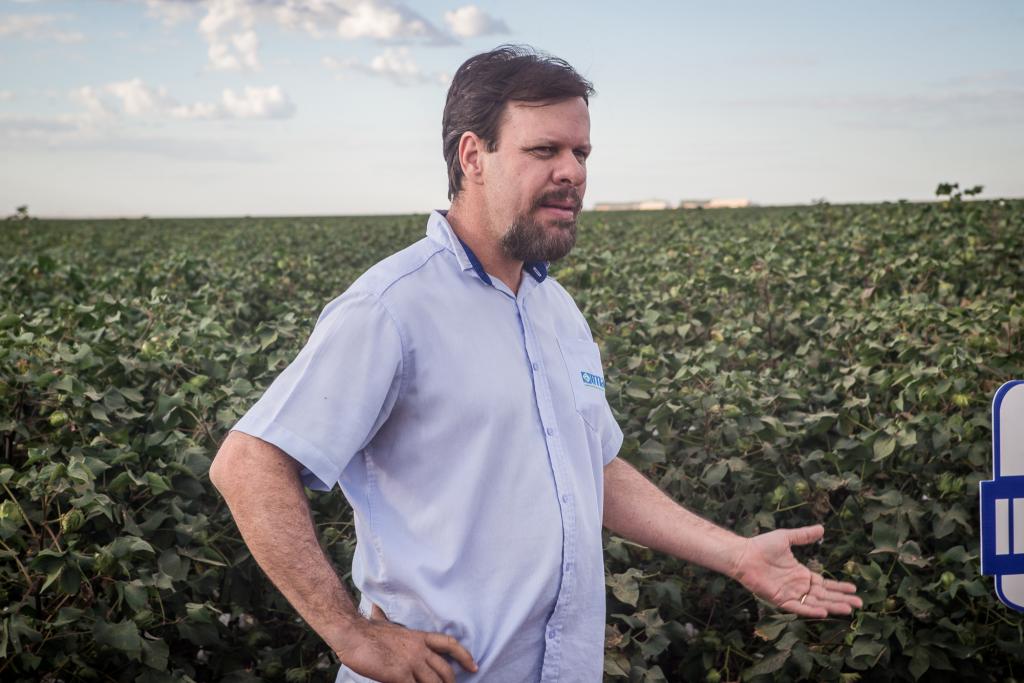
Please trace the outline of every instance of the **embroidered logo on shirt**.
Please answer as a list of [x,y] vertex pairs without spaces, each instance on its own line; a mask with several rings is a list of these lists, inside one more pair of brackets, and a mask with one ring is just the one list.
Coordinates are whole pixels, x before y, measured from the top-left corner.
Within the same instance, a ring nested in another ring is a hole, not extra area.
[[597,388],[603,391],[605,388],[605,383],[602,376],[590,373],[585,371],[580,372],[584,384]]

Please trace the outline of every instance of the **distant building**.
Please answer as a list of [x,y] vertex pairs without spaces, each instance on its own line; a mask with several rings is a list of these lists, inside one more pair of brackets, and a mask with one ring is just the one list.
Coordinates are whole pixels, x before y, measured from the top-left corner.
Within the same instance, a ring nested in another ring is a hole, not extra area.
[[594,211],[624,211],[647,210],[666,210],[676,208],[685,209],[747,208],[756,205],[747,198],[713,198],[711,199],[683,199],[675,208],[670,201],[658,199],[652,199],[629,202],[611,202],[595,203]]
[[673,208],[669,201],[657,199],[651,199],[647,200],[630,202],[608,202],[595,204],[594,210],[599,211],[617,211],[640,210],[664,210]]
[[706,203],[704,208],[710,209],[715,208],[744,208],[752,206],[752,202],[748,199],[744,198],[729,198],[727,199],[712,199]]
[[756,205],[748,199],[744,198],[715,198],[711,199],[685,199],[680,202],[679,209],[698,209],[733,208],[744,208]]
[[706,199],[683,199],[679,204],[678,208],[683,209],[692,209],[703,208],[712,200]]

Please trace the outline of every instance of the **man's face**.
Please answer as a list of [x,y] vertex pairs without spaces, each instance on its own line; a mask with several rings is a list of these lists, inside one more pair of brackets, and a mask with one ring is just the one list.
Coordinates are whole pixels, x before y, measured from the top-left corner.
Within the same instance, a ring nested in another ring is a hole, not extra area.
[[497,137],[497,150],[485,154],[484,188],[492,229],[499,232],[497,236],[506,255],[525,262],[558,260],[568,254],[575,244],[576,222],[586,188],[586,160],[591,150],[589,109],[581,97],[554,103],[509,102],[506,106]]

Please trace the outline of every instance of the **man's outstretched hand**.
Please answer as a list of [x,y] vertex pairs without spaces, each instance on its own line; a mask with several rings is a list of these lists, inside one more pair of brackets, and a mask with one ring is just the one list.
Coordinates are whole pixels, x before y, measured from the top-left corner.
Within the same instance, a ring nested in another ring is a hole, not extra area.
[[861,599],[855,595],[855,584],[826,579],[797,561],[790,546],[811,544],[823,537],[824,527],[819,525],[790,529],[780,529],[746,539],[743,549],[736,563],[732,576],[751,592],[781,609],[806,617],[824,618],[831,614],[846,615],[863,605]]

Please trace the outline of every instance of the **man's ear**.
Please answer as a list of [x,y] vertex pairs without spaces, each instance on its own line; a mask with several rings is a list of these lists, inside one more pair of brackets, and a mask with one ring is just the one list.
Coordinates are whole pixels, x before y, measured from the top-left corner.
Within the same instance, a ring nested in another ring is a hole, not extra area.
[[470,131],[466,131],[460,139],[458,151],[460,164],[465,178],[467,182],[479,185],[483,183],[483,159],[487,144],[477,135]]

